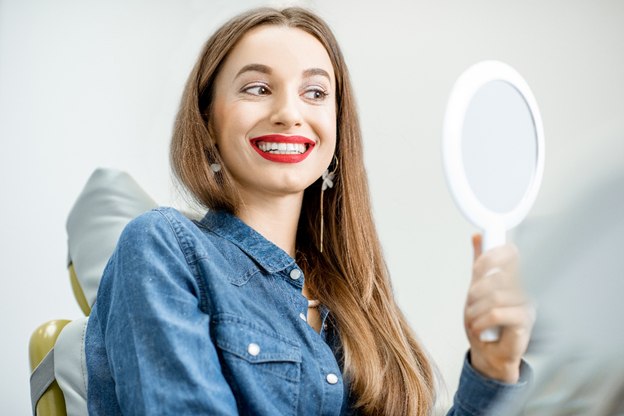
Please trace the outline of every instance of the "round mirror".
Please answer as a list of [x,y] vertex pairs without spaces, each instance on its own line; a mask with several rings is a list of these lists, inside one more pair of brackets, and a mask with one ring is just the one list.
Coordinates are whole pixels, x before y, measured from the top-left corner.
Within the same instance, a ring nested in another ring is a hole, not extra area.
[[[452,196],[463,214],[483,232],[483,251],[505,243],[507,230],[515,226],[526,216],[536,197],[541,183],[544,163],[544,141],[541,117],[534,97],[526,81],[510,66],[497,61],[485,61],[472,66],[462,73],[454,85],[446,109],[443,130],[443,159],[446,176]],[[482,341],[494,341],[498,339],[498,330],[492,329],[481,334]]]
[[446,109],[443,130],[443,160],[447,181],[456,204],[467,218],[484,232],[484,250],[504,244],[506,231],[515,226],[526,216],[536,197],[542,178],[544,158],[544,139],[540,114],[534,97],[526,81],[509,65],[496,61],[485,61],[469,67],[455,82]]
[[464,121],[461,143],[465,174],[470,187],[477,198],[487,209],[499,213],[506,213],[512,211],[518,205],[529,188],[536,168],[537,158],[537,140],[533,120],[527,104],[518,90],[505,81],[490,81],[481,87],[472,98],[468,106]]

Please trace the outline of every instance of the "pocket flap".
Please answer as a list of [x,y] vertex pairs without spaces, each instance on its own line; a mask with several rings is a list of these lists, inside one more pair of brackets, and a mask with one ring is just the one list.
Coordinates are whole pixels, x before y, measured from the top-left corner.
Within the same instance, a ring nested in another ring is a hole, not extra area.
[[223,316],[215,320],[215,340],[218,347],[251,363],[278,362],[301,362],[301,352],[299,347],[295,342],[269,330],[262,328],[255,324],[239,318]]

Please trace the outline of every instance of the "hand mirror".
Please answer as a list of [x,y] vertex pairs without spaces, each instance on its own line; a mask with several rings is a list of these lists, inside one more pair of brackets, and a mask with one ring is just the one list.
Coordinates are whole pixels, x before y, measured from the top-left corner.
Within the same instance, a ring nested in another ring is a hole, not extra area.
[[[444,169],[449,187],[456,204],[469,221],[483,231],[483,251],[505,244],[506,231],[516,226],[524,219],[534,202],[540,186],[544,167],[544,138],[541,118],[536,101],[528,85],[521,75],[508,65],[497,61],[484,61],[469,67],[457,80],[452,89],[444,117],[442,148]],[[499,328],[493,328],[481,333],[481,341],[497,341]]]

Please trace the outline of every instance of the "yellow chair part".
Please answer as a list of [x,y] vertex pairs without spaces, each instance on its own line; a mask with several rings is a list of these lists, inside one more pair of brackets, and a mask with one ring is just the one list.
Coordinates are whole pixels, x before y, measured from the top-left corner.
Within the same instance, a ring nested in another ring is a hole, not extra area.
[[73,263],[70,263],[68,267],[70,276],[71,286],[76,299],[79,305],[85,316],[89,316],[91,309],[89,304],[87,301],[81,286],[77,277]]
[[[61,331],[71,321],[67,320],[52,320],[38,327],[31,336],[29,344],[29,357],[31,372],[35,369],[53,347]],[[66,410],[64,397],[62,391],[55,380],[38,401],[36,408],[38,416],[66,416]]]

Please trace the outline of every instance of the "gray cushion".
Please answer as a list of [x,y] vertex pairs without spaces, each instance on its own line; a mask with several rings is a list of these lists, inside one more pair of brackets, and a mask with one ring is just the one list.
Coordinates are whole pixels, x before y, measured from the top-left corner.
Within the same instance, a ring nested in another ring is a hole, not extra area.
[[155,203],[127,173],[111,169],[98,168],[92,174],[69,214],[67,225],[69,256],[70,262],[73,262],[77,277],[89,306],[93,306],[103,270],[117,243],[119,237],[126,224],[135,217],[155,207]]

